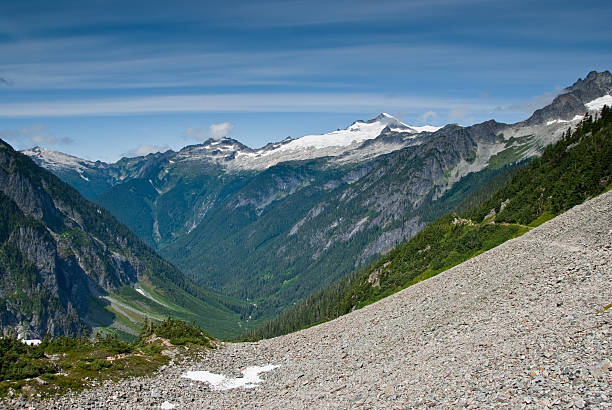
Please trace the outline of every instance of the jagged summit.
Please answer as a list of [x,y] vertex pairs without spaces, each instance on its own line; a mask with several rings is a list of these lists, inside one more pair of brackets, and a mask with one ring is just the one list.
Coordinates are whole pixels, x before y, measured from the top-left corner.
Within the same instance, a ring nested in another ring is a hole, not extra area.
[[608,70],[601,72],[593,71],[589,72],[587,76],[583,79],[579,78],[574,84],[566,89],[567,92],[583,91],[584,92],[593,91],[595,94],[590,96],[593,97],[597,95],[602,89],[605,91],[610,92],[610,85],[612,82],[612,75]]
[[608,71],[599,72],[591,71],[585,79],[579,79],[571,86],[567,88],[559,95],[547,106],[534,112],[532,116],[524,122],[527,125],[555,121],[567,122],[581,119],[588,110],[598,108],[588,105],[598,99],[609,95],[612,91],[612,74]]
[[383,112],[376,117],[372,120],[368,121],[368,123],[373,122],[377,122],[385,124],[391,129],[397,132],[408,132],[417,133],[418,131],[407,125],[403,123],[396,118],[389,114]]
[[[381,113],[376,117],[367,121],[359,120],[354,122],[346,128],[322,134],[311,134],[296,138],[287,137],[281,141],[268,143],[263,148],[253,149],[232,138],[226,137],[219,139],[209,139],[201,144],[188,146],[179,151],[173,161],[207,161],[232,169],[264,169],[281,162],[295,160],[304,160],[325,157],[337,157],[345,154],[350,151],[352,160],[359,159],[359,148],[367,141],[376,140],[384,132],[400,133],[405,138],[411,138],[424,132],[429,133],[437,131],[440,127],[429,126],[415,127],[408,126],[389,114]],[[402,147],[401,143],[390,144],[381,140],[379,145],[375,146],[368,144],[367,156],[385,153]]]
[[[296,138],[287,137],[281,141],[268,143],[262,148],[253,149],[231,137],[210,138],[201,143],[186,146],[177,152],[171,151],[161,154],[152,154],[156,158],[166,158],[170,163],[181,162],[200,162],[204,161],[232,169],[263,169],[283,161],[312,159],[323,157],[333,157],[345,154],[349,151],[356,151],[364,142],[376,140],[383,133],[400,133],[405,138],[412,138],[422,133],[431,133],[443,128],[434,126],[409,126],[391,115],[384,112],[367,121],[359,120],[354,122],[346,128],[322,134],[311,134]],[[40,165],[57,170],[65,170],[70,169],[78,172],[82,176],[83,168],[98,168],[113,165],[100,162],[92,162],[46,148],[35,147],[23,152]],[[392,151],[401,148],[402,144],[394,143],[392,146],[381,140],[379,144],[368,144],[367,157]],[[119,162],[126,163],[140,162],[136,158],[122,158]],[[351,156],[352,160],[359,159],[359,152],[354,152]],[[137,157],[142,160],[148,157]]]

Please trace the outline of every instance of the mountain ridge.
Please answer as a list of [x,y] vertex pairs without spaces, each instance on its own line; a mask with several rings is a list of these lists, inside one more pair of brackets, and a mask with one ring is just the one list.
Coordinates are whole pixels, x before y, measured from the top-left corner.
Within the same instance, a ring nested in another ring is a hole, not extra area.
[[[346,146],[293,150],[286,149],[300,139],[268,147],[265,153],[239,152],[239,142],[229,139],[191,146],[180,155],[172,152],[119,161],[111,170],[117,183],[94,198],[200,284],[251,305],[251,310],[241,310],[242,323],[260,321],[273,316],[317,289],[323,287],[412,237],[428,223],[448,212],[480,186],[505,168],[540,155],[548,145],[560,139],[568,129],[577,125],[583,117],[566,119],[553,105],[541,122],[530,120],[507,125],[492,120],[466,127],[451,124],[435,131],[415,134],[391,128],[377,120],[355,122],[344,131]],[[592,98],[591,88],[601,94],[612,81],[608,72],[592,74],[589,80],[575,83],[570,93],[582,93],[582,98]],[[350,128],[356,124],[360,133],[373,126],[372,138],[353,143]],[[83,192],[92,188],[93,178],[89,182],[73,173],[70,181]],[[582,115],[590,113],[590,101],[581,108]],[[188,155],[191,149],[198,155]]]

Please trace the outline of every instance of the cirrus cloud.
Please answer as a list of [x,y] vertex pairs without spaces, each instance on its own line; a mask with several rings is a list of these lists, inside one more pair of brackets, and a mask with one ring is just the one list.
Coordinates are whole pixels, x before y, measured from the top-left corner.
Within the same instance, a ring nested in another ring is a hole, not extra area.
[[539,95],[534,96],[527,100],[519,103],[503,106],[499,106],[495,107],[495,111],[502,112],[504,111],[517,112],[528,114],[532,113],[536,110],[545,106],[551,103],[554,99],[556,97],[564,91],[561,87],[557,87],[554,91],[547,92]]
[[47,146],[52,145],[69,145],[75,142],[72,138],[64,137],[57,137],[49,133],[46,126],[40,125],[34,125],[17,129],[10,129],[0,130],[0,138],[8,141],[17,146],[18,149],[30,148],[35,145]]
[[124,156],[129,157],[134,157],[145,156],[152,153],[165,152],[172,149],[169,145],[163,144],[165,145],[149,144],[143,144],[130,150],[125,153],[124,152]]

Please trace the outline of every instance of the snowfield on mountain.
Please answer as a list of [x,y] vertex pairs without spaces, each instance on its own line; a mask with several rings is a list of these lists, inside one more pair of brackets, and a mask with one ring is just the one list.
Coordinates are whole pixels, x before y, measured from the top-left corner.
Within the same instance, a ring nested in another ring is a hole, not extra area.
[[[612,310],[612,191],[576,207],[518,238],[509,241],[460,265],[371,305],[327,323],[285,336],[253,343],[226,343],[218,350],[202,356],[200,360],[172,364],[152,377],[128,380],[40,404],[47,408],[147,408],[174,405],[178,408],[411,408],[419,407],[540,408],[549,406],[611,408]],[[205,382],[192,381],[181,376],[193,371],[204,371],[238,378],[247,367],[269,365],[278,367],[260,375],[261,382],[251,388],[217,389]]]

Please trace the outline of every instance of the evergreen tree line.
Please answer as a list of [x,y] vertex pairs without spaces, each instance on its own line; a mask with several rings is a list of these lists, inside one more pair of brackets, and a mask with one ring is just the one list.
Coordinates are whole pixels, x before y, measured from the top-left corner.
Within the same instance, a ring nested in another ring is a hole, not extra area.
[[327,287],[309,296],[276,318],[243,335],[244,340],[255,340],[281,335],[330,320],[371,303],[445,270],[519,235],[580,203],[609,189],[612,181],[612,110],[606,105],[596,119],[589,115],[573,130],[568,130],[560,140],[546,149],[541,157],[506,168],[491,177],[485,185],[474,191],[450,213],[436,220],[410,240],[368,266],[343,277]]

